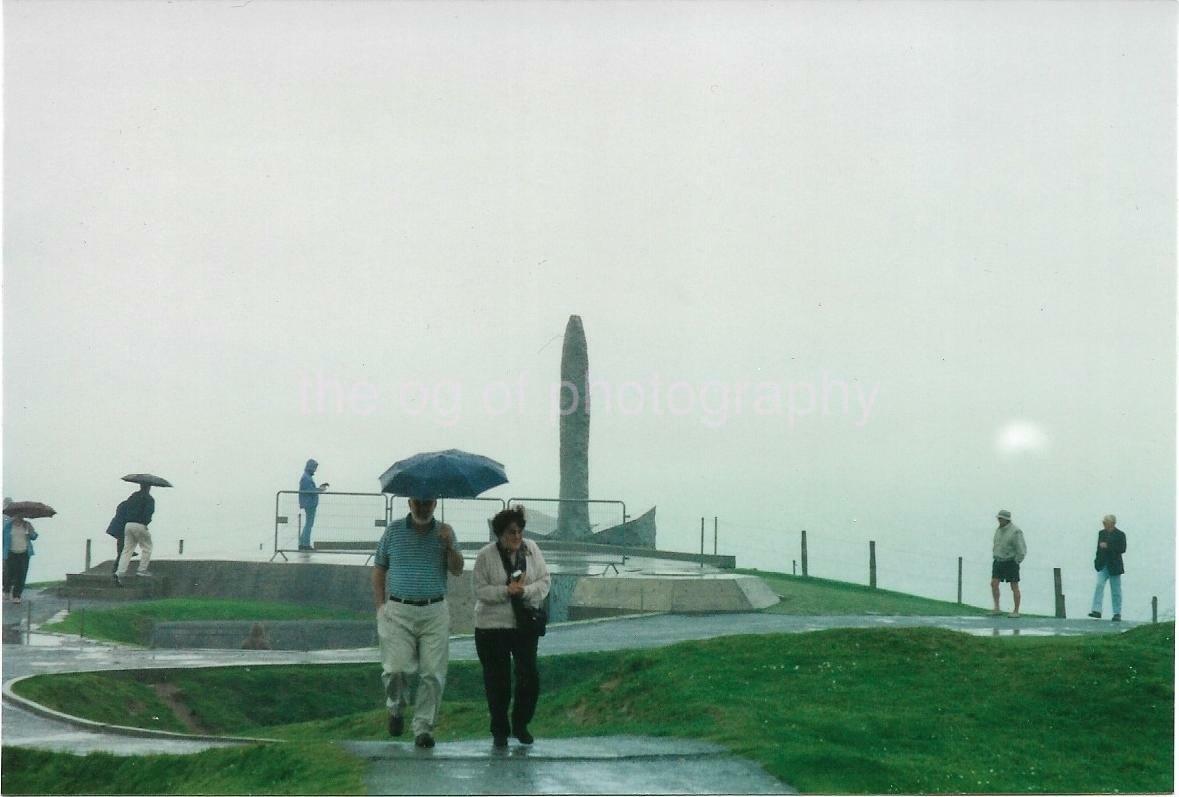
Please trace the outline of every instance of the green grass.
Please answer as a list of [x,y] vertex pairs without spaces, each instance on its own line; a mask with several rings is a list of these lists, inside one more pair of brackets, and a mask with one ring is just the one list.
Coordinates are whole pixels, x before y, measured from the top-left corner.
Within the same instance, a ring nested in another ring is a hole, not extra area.
[[[1173,790],[1174,622],[1107,636],[984,638],[938,629],[839,629],[803,634],[730,637],[683,643],[659,649],[542,658],[542,698],[532,729],[539,736],[642,734],[710,739],[762,764],[768,772],[807,793],[1169,792]],[[203,723],[215,731],[292,739],[315,748],[339,739],[384,739],[385,735],[378,665],[227,668],[155,673],[174,680]],[[451,665],[438,733],[440,740],[487,737],[487,719],[477,662],[456,662]],[[79,696],[97,690],[68,676],[43,676],[18,684],[19,693],[57,694],[58,708],[80,714]],[[149,684],[131,678],[125,685],[150,690]]]
[[925,598],[903,593],[833,580],[740,568],[734,572],[758,576],[776,593],[782,597],[781,602],[763,611],[770,613],[797,615],[923,615],[934,616],[987,614],[987,610],[977,607]]
[[313,746],[291,745],[257,745],[240,748],[216,749],[190,755],[119,756],[101,753],[82,756],[6,747],[2,751],[2,790],[4,794],[263,794],[286,795],[309,794],[363,794],[364,763],[332,745],[317,744]]
[[353,612],[334,608],[282,603],[206,598],[171,598],[137,603],[106,609],[76,610],[59,622],[43,625],[43,630],[75,634],[84,632],[87,637],[143,646],[149,642],[153,625],[158,622],[181,621],[241,620],[252,621],[323,619],[370,620],[372,614]]

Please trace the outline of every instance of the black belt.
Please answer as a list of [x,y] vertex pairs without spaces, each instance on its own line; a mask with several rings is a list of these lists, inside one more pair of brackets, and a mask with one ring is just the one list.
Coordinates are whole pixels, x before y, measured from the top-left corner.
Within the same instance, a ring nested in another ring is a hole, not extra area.
[[425,606],[440,602],[445,600],[445,595],[438,596],[433,598],[425,599],[405,599],[390,595],[388,599],[389,601],[416,606]]

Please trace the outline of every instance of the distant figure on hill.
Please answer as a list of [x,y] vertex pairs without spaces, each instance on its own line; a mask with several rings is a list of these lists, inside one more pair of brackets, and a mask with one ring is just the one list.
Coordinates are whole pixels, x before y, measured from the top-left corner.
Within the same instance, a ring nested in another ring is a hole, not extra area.
[[241,649],[252,650],[268,650],[273,649],[264,627],[261,623],[255,622],[251,627],[249,634],[245,640],[241,643]]
[[1090,617],[1100,620],[1104,597],[1105,585],[1108,580],[1111,595],[1112,621],[1121,622],[1122,596],[1120,576],[1125,572],[1122,556],[1127,548],[1126,534],[1116,527],[1116,516],[1110,514],[1103,517],[1103,528],[1098,532],[1097,545],[1094,566],[1097,571],[1097,578]]
[[1020,576],[1019,566],[1026,555],[1026,546],[1021,529],[1011,522],[1011,512],[1004,509],[997,513],[998,526],[994,533],[991,589],[994,605],[991,615],[998,615],[1002,613],[1000,607],[1000,581],[1010,582],[1015,607],[1008,617],[1018,618],[1021,598],[1019,586]]
[[140,489],[122,503],[124,522],[124,546],[119,558],[118,565],[114,578],[115,583],[121,587],[128,570],[131,558],[137,547],[141,550],[141,558],[137,572],[138,576],[149,577],[153,575],[149,570],[153,546],[149,525],[154,514],[155,502],[150,493],[150,484],[141,484]]
[[305,513],[304,525],[299,535],[298,547],[300,551],[312,551],[311,540],[311,534],[316,515],[319,498],[319,493],[324,491],[330,486],[326,481],[317,487],[313,479],[318,466],[317,460],[309,459],[306,463],[299,485],[299,506]]

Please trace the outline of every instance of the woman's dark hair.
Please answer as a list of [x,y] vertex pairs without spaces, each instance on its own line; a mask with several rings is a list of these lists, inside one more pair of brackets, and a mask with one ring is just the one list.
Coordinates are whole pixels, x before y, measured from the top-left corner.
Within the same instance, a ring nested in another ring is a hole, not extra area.
[[508,508],[499,512],[493,517],[491,522],[493,532],[497,538],[500,538],[511,522],[515,521],[522,531],[525,528],[526,522],[523,505],[512,508]]

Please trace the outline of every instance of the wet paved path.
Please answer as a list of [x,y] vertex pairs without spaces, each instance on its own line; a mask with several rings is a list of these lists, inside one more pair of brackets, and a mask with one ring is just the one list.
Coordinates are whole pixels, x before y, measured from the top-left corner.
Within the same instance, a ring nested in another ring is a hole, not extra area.
[[494,751],[488,742],[459,742],[442,744],[429,751],[417,750],[409,743],[349,742],[343,747],[373,763],[365,782],[370,794],[771,794],[795,793],[790,787],[765,773],[758,765],[729,754],[725,747],[693,740],[614,736],[538,740],[532,747],[515,744],[504,751]]
[[[486,741],[442,743],[432,751],[419,751],[404,743],[353,742],[347,747],[372,762],[370,792],[391,794],[415,792],[448,793],[780,793],[790,788],[766,775],[759,767],[700,741],[612,737],[539,741],[531,748],[512,746],[507,754],[494,752]],[[301,663],[376,663],[377,649],[305,651],[165,650],[133,648],[70,637],[34,634],[30,644],[3,646],[4,707],[1,733],[3,744],[84,753],[98,750],[131,756],[148,751],[186,753],[235,742],[124,729],[55,714],[16,698],[10,690],[12,680],[34,674],[122,669],[172,668]],[[1121,632],[1138,624],[1044,618],[835,616],[811,617],[754,613],[714,615],[650,615],[552,626],[540,646],[541,655],[657,647],[687,640],[742,634],[797,633],[840,627],[941,627],[983,636],[1092,634]],[[65,607],[65,601],[31,594],[34,627]],[[473,639],[464,637],[451,640],[452,660],[475,660]]]

